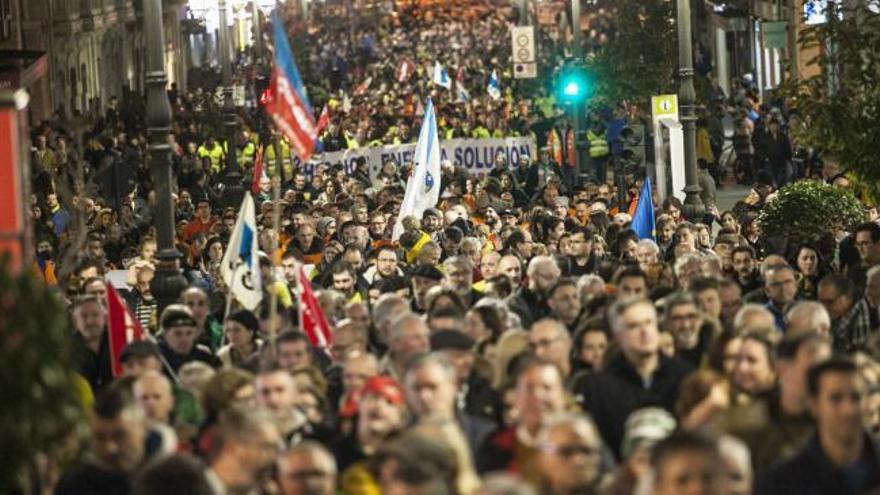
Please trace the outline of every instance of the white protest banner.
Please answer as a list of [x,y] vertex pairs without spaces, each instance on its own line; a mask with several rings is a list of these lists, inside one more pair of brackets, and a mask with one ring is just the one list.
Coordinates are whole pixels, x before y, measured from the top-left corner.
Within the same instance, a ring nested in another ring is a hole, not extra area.
[[[511,166],[515,166],[521,156],[528,156],[533,162],[537,152],[534,140],[528,137],[511,137],[506,138],[472,139],[454,139],[441,142],[441,160],[448,160],[472,174],[481,175],[492,170],[495,154],[502,152]],[[357,159],[364,157],[370,178],[374,179],[378,176],[382,163],[389,157],[399,164],[412,161],[416,145],[412,144],[394,145],[354,149],[313,155],[309,162],[303,164],[299,157],[293,156],[295,168],[302,169],[310,179],[317,165],[326,162],[333,164],[342,162],[348,175],[355,173]]]

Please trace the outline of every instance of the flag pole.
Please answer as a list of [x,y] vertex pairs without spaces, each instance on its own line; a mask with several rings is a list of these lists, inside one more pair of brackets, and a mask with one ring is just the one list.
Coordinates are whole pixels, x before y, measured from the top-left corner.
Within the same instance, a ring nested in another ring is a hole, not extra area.
[[[280,193],[281,177],[282,169],[280,171],[276,162],[276,173],[273,179],[273,194],[272,225],[275,235],[272,241],[270,257],[272,263],[274,275],[278,273],[280,257],[277,252],[280,248],[280,220],[281,216]],[[270,344],[273,355],[277,357],[278,312],[278,295],[274,287],[270,289],[269,310],[269,332]]]

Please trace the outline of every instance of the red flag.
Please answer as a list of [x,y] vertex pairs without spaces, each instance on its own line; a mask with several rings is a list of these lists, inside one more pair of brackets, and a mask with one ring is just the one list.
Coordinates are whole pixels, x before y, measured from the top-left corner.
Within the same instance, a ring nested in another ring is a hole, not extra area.
[[260,180],[265,174],[263,167],[264,155],[264,147],[261,146],[257,151],[255,157],[254,164],[254,168],[251,191],[254,195],[259,193],[259,184]]
[[329,126],[330,121],[329,108],[325,105],[320,115],[316,126],[318,135],[320,135],[323,131],[325,129]]
[[307,336],[314,347],[323,350],[329,354],[332,341],[332,334],[330,326],[319,303],[316,298],[311,286],[311,282],[301,265],[298,272],[299,298],[299,315],[300,329]]
[[135,318],[131,311],[110,283],[108,281],[107,286],[108,332],[111,355],[111,364],[114,377],[119,376],[122,371],[120,356],[123,349],[127,344],[145,339],[145,332],[139,321]]
[[273,22],[275,50],[275,62],[270,85],[270,92],[266,97],[265,109],[278,129],[288,140],[291,146],[301,160],[307,161],[313,152],[317,136],[314,118],[305,88],[295,62],[280,14],[276,11],[273,15]]
[[465,74],[464,67],[459,67],[457,71],[456,78],[456,83],[459,85],[464,86],[465,80]]
[[396,73],[396,78],[398,82],[402,83],[406,82],[414,71],[415,67],[413,63],[407,58],[405,58],[398,67]]
[[360,85],[355,88],[353,92],[353,96],[360,96],[365,95],[372,82],[372,77],[368,77],[367,79],[363,81]]

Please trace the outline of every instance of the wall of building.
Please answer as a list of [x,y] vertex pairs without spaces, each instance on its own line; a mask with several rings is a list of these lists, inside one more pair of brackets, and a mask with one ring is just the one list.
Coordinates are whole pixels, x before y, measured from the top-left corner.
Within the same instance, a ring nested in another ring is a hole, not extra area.
[[[89,115],[102,113],[111,97],[121,98],[127,89],[138,91],[143,89],[144,67],[144,39],[140,15],[133,0],[0,0],[0,25],[5,17],[4,2],[10,2],[14,36],[0,38],[0,49],[15,49],[38,50],[50,53],[48,75],[31,90],[31,118],[34,123],[49,119],[55,112],[69,119],[78,114]],[[165,0],[165,22],[166,56],[168,60],[169,80],[185,87],[185,67],[183,63],[183,40],[180,34],[179,23],[183,3],[179,0]]]

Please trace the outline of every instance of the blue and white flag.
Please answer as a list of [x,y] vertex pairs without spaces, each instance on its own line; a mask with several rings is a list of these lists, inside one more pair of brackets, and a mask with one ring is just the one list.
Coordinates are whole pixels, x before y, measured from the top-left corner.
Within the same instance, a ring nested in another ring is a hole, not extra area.
[[404,198],[400,208],[400,212],[393,231],[393,240],[398,240],[403,231],[402,221],[405,216],[413,216],[421,220],[424,211],[435,206],[439,199],[441,180],[440,155],[440,144],[438,136],[434,106],[429,98],[426,105],[425,112],[414,156],[413,168],[408,180]]
[[444,66],[442,66],[439,62],[435,62],[433,73],[433,83],[447,89],[452,89],[452,81],[449,77],[447,72]]
[[501,98],[501,92],[499,79],[497,73],[497,71],[493,70],[492,74],[491,74],[487,88],[488,93],[491,98],[496,100]]
[[247,309],[254,310],[258,307],[262,299],[262,285],[259,264],[258,231],[255,216],[255,207],[250,191],[246,193],[229,240],[228,246],[221,263],[221,274],[232,295]]
[[638,199],[638,203],[634,212],[630,228],[636,233],[639,239],[655,239],[656,228],[655,225],[655,214],[652,197],[652,188],[650,178],[646,177]]

